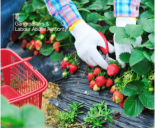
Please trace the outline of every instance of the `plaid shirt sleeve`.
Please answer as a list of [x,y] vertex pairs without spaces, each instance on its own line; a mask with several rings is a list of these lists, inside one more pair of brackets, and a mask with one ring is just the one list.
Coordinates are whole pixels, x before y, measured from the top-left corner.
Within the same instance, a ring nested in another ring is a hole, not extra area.
[[138,17],[139,13],[139,10],[140,0],[114,0],[114,16],[117,17]]
[[77,21],[82,19],[82,18],[76,7],[72,1],[70,0],[44,0],[46,4],[48,10],[50,14],[51,15],[66,28],[70,27],[71,25]]

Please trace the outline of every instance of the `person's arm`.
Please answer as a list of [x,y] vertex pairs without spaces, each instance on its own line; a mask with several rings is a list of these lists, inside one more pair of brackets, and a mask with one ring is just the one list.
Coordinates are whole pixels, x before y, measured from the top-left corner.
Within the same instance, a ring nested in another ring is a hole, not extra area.
[[117,17],[137,17],[139,16],[139,12],[140,0],[114,0],[114,16]]
[[[69,28],[69,30],[71,33],[75,38],[75,47],[77,51],[78,56],[84,61],[90,65],[95,66],[99,65],[101,67],[105,69],[107,69],[108,63],[106,62],[98,51],[97,48],[97,46],[101,46],[101,47],[105,48],[105,43],[103,39],[98,32],[87,24],[82,18],[73,2],[70,0],[45,0],[46,5],[50,14],[59,22],[66,28]],[[110,53],[114,52],[114,48],[110,43],[109,45],[109,51]]]
[[77,21],[82,19],[82,18],[76,7],[72,1],[70,0],[44,0],[48,10],[51,16],[52,16],[66,28],[68,28]]
[[[116,20],[116,26],[119,27],[124,27],[128,24],[134,24],[135,26],[136,22],[136,18],[134,18],[139,16],[139,10],[140,0],[114,0],[114,16],[117,17]],[[114,36],[114,45],[115,49],[116,61],[117,59],[123,68],[127,65],[125,63],[121,61],[119,57],[121,53],[122,53],[126,52],[131,53],[133,48],[130,44],[118,44],[115,40],[115,33]],[[139,45],[141,45],[142,40],[141,36],[140,36],[136,38],[136,42],[132,45],[135,47]]]

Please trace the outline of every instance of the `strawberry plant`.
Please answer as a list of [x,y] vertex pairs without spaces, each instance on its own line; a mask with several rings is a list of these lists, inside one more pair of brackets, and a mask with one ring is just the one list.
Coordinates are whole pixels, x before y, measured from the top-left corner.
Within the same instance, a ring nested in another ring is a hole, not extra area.
[[37,108],[35,106],[29,105],[24,106],[20,109],[13,105],[10,105],[7,100],[7,99],[2,96],[1,97],[1,109],[4,111],[1,111],[1,124],[2,128],[11,128],[9,127],[14,128],[45,128],[44,124],[45,118],[42,112]]

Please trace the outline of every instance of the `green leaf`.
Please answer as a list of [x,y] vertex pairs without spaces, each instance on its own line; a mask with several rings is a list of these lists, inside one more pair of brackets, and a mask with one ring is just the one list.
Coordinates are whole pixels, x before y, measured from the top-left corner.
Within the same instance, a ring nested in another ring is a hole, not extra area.
[[142,13],[140,17],[141,18],[153,18],[154,16],[153,12],[150,11],[146,11]]
[[43,1],[39,0],[34,0],[32,4],[33,8],[36,9],[42,9],[46,7],[45,3]]
[[135,38],[139,36],[143,33],[143,30],[141,26],[139,25],[137,25],[127,24],[125,27],[126,32],[130,37]]
[[144,56],[150,61],[151,61],[151,56],[148,51],[143,51]]
[[45,56],[49,56],[53,51],[53,47],[51,43],[47,43],[43,45],[41,49],[41,53]]
[[60,61],[63,57],[63,52],[57,52],[55,51],[51,54],[50,59],[53,63],[54,62]]
[[142,25],[143,29],[147,32],[152,33],[150,32],[154,32],[154,20],[152,19],[147,19]]
[[30,31],[29,35],[30,33],[30,37],[31,36],[35,34],[37,32],[35,31]]
[[142,104],[139,99],[138,95],[133,95],[129,97],[128,97],[125,102],[124,107],[124,111],[125,115],[132,117],[135,117],[139,115],[142,111],[144,106]]
[[154,40],[155,38],[154,33],[151,33],[148,37],[150,41],[154,44]]
[[24,122],[24,128],[39,128],[44,125],[45,118],[43,113],[37,108],[34,106],[30,105],[28,106],[23,106],[21,110],[21,115],[23,121],[24,119],[25,124]]
[[30,14],[29,16],[29,20],[36,20],[34,19],[41,17],[39,15],[35,14]]
[[79,8],[78,11],[90,12],[88,9],[84,8]]
[[108,0],[107,6],[108,5],[113,5],[113,3],[114,5],[113,0]]
[[126,63],[129,63],[129,59],[131,54],[126,52],[127,53],[124,53],[120,54],[119,58],[121,58],[119,59]]
[[103,27],[97,24],[89,23],[87,24],[89,25],[97,31],[99,31],[103,33],[104,35],[105,31],[110,27],[108,25]]
[[150,92],[144,92],[146,93],[141,93],[139,96],[139,98],[142,103],[146,108],[150,109],[154,109],[154,95],[149,93]]
[[87,22],[96,23],[97,23],[97,22],[99,18],[97,17],[98,13],[91,13],[87,15]]
[[22,14],[19,14],[18,22],[22,22],[26,20],[28,16],[28,14],[24,13],[20,13]]
[[136,64],[132,66],[131,65],[132,70],[140,75],[144,75],[148,73],[151,69],[151,66],[148,60],[146,59],[143,60]]
[[155,63],[154,59],[154,55],[155,53],[154,51],[151,57],[152,62]]
[[133,44],[137,41],[136,40],[135,38],[131,38],[126,34],[125,30],[122,29],[122,31],[118,31],[120,32],[116,33],[115,38],[116,43],[121,44]]
[[75,3],[76,8],[79,8],[80,7],[80,3],[76,1],[73,1],[74,5]]
[[97,4],[93,4],[88,7],[86,8],[89,10],[101,10],[102,9],[102,5]]
[[28,5],[25,9],[25,12],[28,13],[32,12],[33,10],[32,5]]
[[89,0],[80,0],[80,4],[85,4],[89,2]]
[[125,90],[123,90],[120,92],[127,96],[132,96],[130,95],[138,94],[142,92],[144,87],[145,86],[143,82],[137,81],[134,81],[127,83],[124,89]]
[[58,34],[57,39],[57,41],[61,41],[67,38],[71,35],[69,31],[68,30],[66,31],[62,31]]
[[113,11],[107,11],[109,12],[105,12],[104,15],[106,18],[111,19],[109,18],[114,18],[114,14]]
[[150,43],[152,42],[148,40],[148,41],[143,44],[139,46],[136,47],[145,47],[149,49],[154,49],[154,43]]
[[154,0],[150,0],[145,3],[145,4],[151,8],[153,11],[154,9]]
[[1,112],[1,117],[5,117],[6,116],[9,114],[9,110],[8,112],[9,108],[9,104],[6,98],[1,95],[0,94],[1,100],[1,110],[4,110],[2,111]]
[[132,53],[130,57],[129,63],[130,61],[130,66],[132,66],[143,60],[145,57],[143,54],[143,50],[135,49]]
[[125,31],[125,29],[123,27],[111,26],[109,29],[111,33],[119,33],[119,31]]
[[30,33],[30,31],[26,31],[22,32],[22,33],[19,38],[20,39],[24,37],[26,35]]

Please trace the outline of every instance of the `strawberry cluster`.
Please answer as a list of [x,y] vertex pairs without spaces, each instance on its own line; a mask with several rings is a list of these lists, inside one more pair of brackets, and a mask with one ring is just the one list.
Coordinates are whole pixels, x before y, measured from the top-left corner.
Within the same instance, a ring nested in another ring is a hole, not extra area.
[[47,34],[46,28],[42,28],[40,29],[40,33],[37,37],[33,37],[35,38],[29,42],[31,43],[26,42],[28,41],[24,39],[22,44],[22,48],[24,49],[26,48],[34,52],[34,55],[38,55],[38,53],[41,54],[41,51],[40,51],[44,41],[46,42],[44,44],[48,43],[52,43],[53,45],[54,50],[58,52],[59,52],[61,44],[59,43],[61,42],[56,42],[56,34],[51,34],[50,38],[48,39],[50,40],[46,40],[46,32]]
[[61,64],[61,69],[69,69],[69,71],[68,73],[67,70],[64,70],[62,74],[63,78],[64,76],[66,79],[69,74],[69,72],[72,74],[73,74],[78,70],[78,66],[79,64],[77,58],[79,56],[75,55],[75,57],[73,57],[74,55],[73,54],[69,55],[68,53],[68,57],[67,55],[63,60]]
[[98,91],[105,88],[105,87],[109,87],[113,85],[113,83],[112,79],[108,78],[107,74],[105,72],[103,73],[101,68],[97,67],[96,67],[93,72],[88,73],[88,80],[90,83],[90,88],[94,90],[92,91]]

